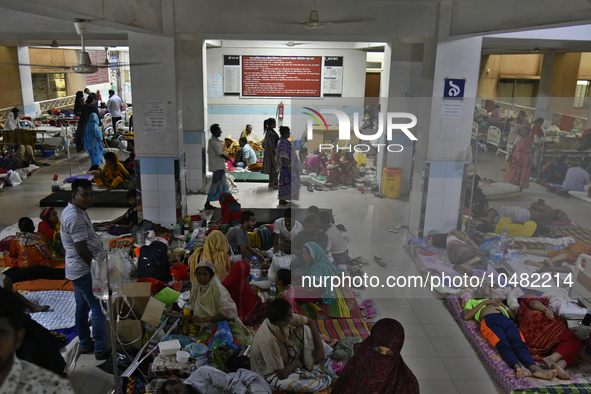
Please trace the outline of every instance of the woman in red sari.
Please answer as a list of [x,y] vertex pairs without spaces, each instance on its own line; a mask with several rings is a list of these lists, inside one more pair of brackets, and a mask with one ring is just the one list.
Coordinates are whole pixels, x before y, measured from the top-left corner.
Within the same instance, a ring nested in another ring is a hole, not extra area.
[[370,336],[362,342],[354,345],[354,355],[347,363],[331,393],[334,394],[343,394],[347,393],[364,394],[419,394],[419,388],[418,381],[412,372],[404,362],[400,353],[404,342],[404,330],[401,324],[393,319],[381,319],[372,327]]
[[247,261],[240,260],[234,264],[229,274],[224,280],[222,284],[228,291],[237,308],[237,314],[241,321],[246,325],[261,324],[266,317],[267,304],[262,302],[260,298],[254,292],[248,283],[250,280],[250,266]]
[[582,341],[567,327],[563,320],[548,308],[548,298],[525,297],[520,300],[519,313],[519,329],[523,335],[527,346],[536,361],[543,360],[549,368],[557,370],[557,377],[561,379],[570,380],[570,376],[565,372],[565,368],[574,362],[583,345]]
[[38,226],[38,233],[43,239],[55,257],[63,259],[65,255],[65,252],[61,241],[60,230],[60,221],[57,212],[54,207],[48,207],[43,210],[40,215],[41,221]]
[[528,127],[524,127],[521,131],[521,139],[512,151],[511,158],[509,165],[504,174],[503,179],[506,182],[520,186],[521,190],[529,187],[530,169],[532,147],[534,144],[534,138],[530,134],[530,130]]

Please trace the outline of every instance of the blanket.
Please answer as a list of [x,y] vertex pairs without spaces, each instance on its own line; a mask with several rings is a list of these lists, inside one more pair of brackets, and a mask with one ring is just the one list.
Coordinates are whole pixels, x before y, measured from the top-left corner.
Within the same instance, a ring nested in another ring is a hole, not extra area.
[[331,318],[346,318],[362,320],[363,316],[352,290],[347,287],[336,288],[336,296],[332,304],[320,305],[313,303],[297,304],[296,309],[297,313],[304,315],[313,319],[321,319],[326,317]]
[[49,330],[54,330],[70,328],[75,326],[75,312],[76,306],[74,292],[70,291],[41,291],[37,292],[29,292],[24,296],[32,302],[39,305],[50,305],[50,310],[45,312],[31,313],[31,318],[44,327]]

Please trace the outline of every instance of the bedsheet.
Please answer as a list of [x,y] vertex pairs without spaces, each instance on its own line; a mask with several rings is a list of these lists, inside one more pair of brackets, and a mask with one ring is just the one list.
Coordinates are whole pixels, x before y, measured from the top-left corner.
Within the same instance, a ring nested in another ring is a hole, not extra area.
[[296,305],[296,312],[312,319],[335,318],[342,318],[363,319],[363,315],[360,309],[352,290],[347,287],[341,287],[336,289],[336,294],[335,301],[327,305],[311,303],[300,304]]
[[537,388],[544,391],[537,392],[572,393],[577,393],[577,391],[551,391],[560,386],[574,384],[589,384],[591,380],[585,376],[591,366],[591,361],[579,356],[575,368],[568,368],[567,371],[573,377],[572,381],[561,380],[556,378],[551,381],[542,380],[535,378],[528,378],[516,379],[514,372],[501,358],[496,349],[484,338],[480,332],[480,324],[474,320],[465,321],[462,317],[462,312],[460,304],[460,300],[454,297],[448,297],[446,300],[446,305],[454,318],[459,325],[479,357],[492,376],[505,394],[509,394],[521,389],[528,389]]
[[49,330],[53,330],[69,328],[75,326],[75,312],[76,306],[74,292],[68,291],[42,291],[38,292],[29,292],[24,296],[32,302],[39,305],[50,305],[50,311],[29,314],[31,318],[44,327]]

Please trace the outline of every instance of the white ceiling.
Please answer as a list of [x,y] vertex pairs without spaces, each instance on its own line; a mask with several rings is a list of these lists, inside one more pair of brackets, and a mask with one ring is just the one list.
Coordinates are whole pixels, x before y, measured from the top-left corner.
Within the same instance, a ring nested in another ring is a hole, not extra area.
[[[451,7],[449,32],[451,36],[485,35],[496,33],[591,23],[591,2],[586,0],[557,1],[553,0],[448,0],[317,0],[316,7],[321,20],[329,21],[356,18],[373,19],[356,23],[330,24],[319,30],[309,30],[294,23],[306,20],[312,7],[312,0],[75,0],[0,0],[0,45],[46,45],[55,39],[61,45],[79,45],[79,39],[72,23],[75,18],[91,19],[85,41],[90,46],[126,46],[128,31],[171,36],[177,34],[184,39],[215,39],[223,42],[239,40],[256,40],[268,42],[269,47],[290,40],[319,48],[329,44],[332,48],[349,43],[385,42],[419,43],[435,35],[439,7]],[[512,49],[542,47],[590,51],[587,45],[591,32],[587,29],[585,34],[576,34],[584,40],[569,39],[573,33],[550,30],[546,36],[501,35],[484,39],[484,49],[493,51],[505,46]]]

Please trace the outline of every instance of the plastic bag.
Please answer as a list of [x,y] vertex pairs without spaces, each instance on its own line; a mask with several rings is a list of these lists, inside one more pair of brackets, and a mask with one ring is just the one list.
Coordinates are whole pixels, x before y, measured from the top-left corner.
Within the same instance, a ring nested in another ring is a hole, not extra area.
[[8,172],[8,178],[10,183],[13,187],[16,186],[20,185],[22,182],[22,180],[18,173],[15,173],[17,172],[11,170],[11,171]]
[[210,341],[208,345],[209,349],[213,350],[219,346],[225,346],[232,347],[233,341],[233,336],[230,328],[227,321],[222,321],[218,323],[217,329],[215,333]]
[[131,263],[126,259],[124,253],[119,249],[113,249],[109,254],[109,274],[110,286],[112,290],[116,290],[120,289],[123,283],[130,283],[131,268],[132,269]]

